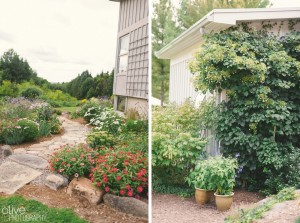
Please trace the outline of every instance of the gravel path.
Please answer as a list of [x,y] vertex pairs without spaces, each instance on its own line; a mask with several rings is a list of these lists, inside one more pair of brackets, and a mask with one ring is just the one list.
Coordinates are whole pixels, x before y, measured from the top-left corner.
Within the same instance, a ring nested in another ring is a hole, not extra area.
[[257,202],[264,198],[256,193],[254,193],[243,191],[236,191],[234,198],[234,203],[229,211],[224,212],[220,212],[215,208],[214,201],[204,206],[201,206],[196,203],[194,198],[182,198],[175,195],[154,193],[152,197],[152,223],[188,223],[192,222],[207,223],[215,223],[224,222],[224,217],[234,212],[237,207],[242,208]]

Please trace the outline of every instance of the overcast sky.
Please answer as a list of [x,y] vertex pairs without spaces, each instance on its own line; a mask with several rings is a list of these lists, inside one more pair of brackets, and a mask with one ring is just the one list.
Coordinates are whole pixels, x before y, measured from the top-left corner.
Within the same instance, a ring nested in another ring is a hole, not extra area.
[[69,81],[85,70],[89,70],[94,76],[102,71],[112,70],[114,68],[115,60],[119,6],[119,3],[106,0],[0,0],[0,56],[11,47],[22,57],[28,60],[31,67],[42,77],[52,82],[58,82]]

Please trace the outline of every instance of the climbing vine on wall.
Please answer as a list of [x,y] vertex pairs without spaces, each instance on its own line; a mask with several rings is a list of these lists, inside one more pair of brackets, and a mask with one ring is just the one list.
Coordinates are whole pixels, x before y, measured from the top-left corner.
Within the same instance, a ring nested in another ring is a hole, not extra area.
[[217,136],[221,143],[221,147],[224,155],[239,156],[239,163],[241,172],[238,176],[239,184],[253,190],[262,190],[267,193],[273,193],[288,185],[299,185],[300,175],[300,63],[300,33],[292,31],[282,38],[271,34],[265,30],[259,31],[251,30],[246,24],[241,27],[206,36],[206,41],[195,56],[195,60],[190,65],[190,69],[195,75],[195,85],[201,92],[226,90],[229,101],[221,103],[216,126]]

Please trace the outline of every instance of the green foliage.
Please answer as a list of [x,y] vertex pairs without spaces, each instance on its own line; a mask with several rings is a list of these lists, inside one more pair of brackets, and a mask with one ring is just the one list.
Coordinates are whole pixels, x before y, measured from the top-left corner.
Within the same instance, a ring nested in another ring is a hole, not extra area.
[[51,171],[53,171],[69,177],[72,178],[77,174],[79,175],[77,176],[88,176],[90,172],[90,170],[94,165],[94,158],[98,155],[97,151],[91,150],[93,149],[88,148],[84,145],[80,144],[80,145],[73,146],[69,146],[69,145],[63,147],[54,152],[49,162],[50,163]]
[[[5,208],[10,208],[10,210],[15,210],[16,212],[20,211],[24,214],[14,213],[10,215],[5,212],[1,211],[0,214],[0,223],[4,223],[32,222],[31,223],[35,222],[54,223],[52,222],[61,223],[86,223],[88,222],[80,218],[70,209],[60,208],[61,209],[55,208],[50,208],[43,204],[35,200],[27,200],[22,197],[18,196],[12,196],[8,197],[0,197],[0,207]],[[33,221],[29,221],[30,218]]]
[[158,178],[153,175],[152,180],[152,187],[153,191],[160,193],[167,194],[173,194],[177,195],[181,197],[191,197],[194,195],[195,191],[195,189],[193,188],[191,188],[185,185],[173,185],[175,184],[167,185],[162,183]]
[[2,78],[3,80],[7,80],[15,83],[19,83],[23,81],[30,80],[30,78],[34,77],[37,75],[36,74],[29,65],[27,61],[22,58],[12,49],[11,49],[4,53],[0,59],[0,70],[2,70]]
[[115,146],[117,142],[113,135],[105,131],[91,131],[87,136],[87,141],[88,143],[91,148],[99,148],[104,147],[111,148]]
[[148,131],[144,131],[146,132],[138,132],[140,133],[134,132],[129,132],[121,133],[117,136],[118,144],[118,148],[119,148],[125,151],[139,152],[140,151],[145,153],[146,155],[148,152]]
[[28,88],[22,92],[21,93],[22,96],[26,98],[33,99],[35,99],[39,97],[42,93],[41,91],[35,88]]
[[113,83],[114,75],[114,71],[110,72],[103,72],[95,77],[92,77],[92,76],[88,71],[84,71],[74,79],[68,83],[66,85],[66,90],[69,94],[78,99],[82,99],[86,98],[88,99],[94,97],[109,97],[112,95]]
[[16,84],[9,81],[5,81],[5,79],[0,86],[0,96],[10,96],[14,97],[17,96],[18,92],[18,89]]
[[120,151],[107,151],[107,153],[98,157],[97,160],[97,164],[96,168],[92,169],[92,173],[90,175],[92,182],[94,182],[95,186],[99,187],[107,192],[117,195],[122,196],[135,197],[139,199],[141,193],[147,193],[148,181],[148,174],[146,169],[147,165],[147,158],[141,152],[135,153],[127,152],[118,150]]
[[180,106],[172,106],[164,108],[157,108],[153,110],[152,119],[152,159],[153,171],[156,176],[164,181],[164,184],[168,185],[172,182],[176,184],[184,184],[185,179],[191,169],[193,169],[196,162],[201,156],[203,153],[203,149],[207,141],[199,138],[199,134],[198,109],[194,107],[191,102],[187,102]]
[[8,144],[19,144],[28,141],[32,141],[41,136],[46,136],[50,134],[50,133],[55,134],[60,132],[61,128],[61,124],[55,115],[54,117],[51,109],[47,103],[37,100],[30,100],[23,98],[8,98],[0,100],[0,142],[4,142]]
[[196,188],[207,190],[216,190],[216,184],[215,186],[214,181],[212,178],[214,175],[215,166],[213,166],[217,163],[211,158],[205,159],[207,160],[202,159],[198,162],[193,170],[191,170],[190,174],[187,178],[187,181],[190,186],[192,185]]
[[73,107],[77,106],[79,102],[78,103],[77,99],[59,90],[51,91],[53,90],[47,90],[42,96],[41,98],[47,101],[51,106],[56,107]]
[[172,5],[170,0],[160,0],[158,3],[154,3],[153,7],[152,28],[152,53],[153,51],[152,58],[152,83],[153,81],[152,88],[153,96],[159,98],[163,102],[167,100],[168,91],[169,85],[169,60],[158,59],[154,53],[159,50],[168,43],[180,33],[180,31],[177,27],[175,21],[173,21],[174,9]]
[[178,21],[182,29],[187,29],[189,28],[203,17],[212,10],[214,9],[237,8],[263,8],[269,5],[269,0],[233,0],[229,1],[215,0],[181,0],[179,9],[177,11]]
[[144,120],[130,120],[130,119],[126,121],[126,122],[122,127],[122,131],[123,133],[130,132],[137,132],[135,133],[142,132],[147,132],[148,130],[148,121]]
[[32,141],[38,137],[39,128],[38,127],[38,123],[35,122],[26,118],[22,118],[24,119],[19,119],[15,121],[11,120],[6,121],[4,120],[2,124],[2,137],[6,144],[12,145],[17,144],[24,142]]
[[[229,101],[221,103],[216,126],[217,137],[222,143],[222,151],[226,156],[240,154],[239,164],[243,169],[242,173],[238,175],[238,184],[246,186],[252,190],[262,189],[266,193],[274,193],[287,186],[296,186],[296,179],[299,179],[299,169],[293,171],[292,164],[299,155],[300,141],[300,108],[299,104],[300,92],[300,70],[299,53],[296,49],[299,43],[299,39],[295,33],[287,34],[285,38],[280,39],[263,31],[252,31],[244,25],[244,29],[229,30],[207,36],[205,43],[197,54],[195,60],[191,65],[191,69],[196,75],[196,87],[204,92],[226,90]],[[291,170],[296,176],[288,175]],[[289,154],[293,154],[294,158],[290,158]]]
[[293,188],[286,188],[282,190],[276,195],[271,197],[269,197],[267,201],[260,205],[250,209],[240,209],[237,215],[226,217],[225,222],[226,223],[251,223],[257,220],[262,218],[265,212],[269,211],[276,203],[279,203],[284,201],[291,200],[295,199],[295,189]]

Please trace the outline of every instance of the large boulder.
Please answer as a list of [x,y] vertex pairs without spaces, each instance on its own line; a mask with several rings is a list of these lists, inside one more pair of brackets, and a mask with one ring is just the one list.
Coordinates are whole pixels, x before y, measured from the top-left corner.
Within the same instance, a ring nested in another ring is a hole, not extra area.
[[13,151],[9,145],[3,145],[5,146],[1,146],[0,149],[0,159],[3,159],[13,154]]
[[137,216],[145,218],[148,218],[148,205],[145,203],[137,199],[129,197],[123,197],[117,196],[110,194],[105,194],[103,198],[105,204],[119,211]]
[[50,174],[46,177],[45,181],[45,185],[51,189],[54,190],[58,190],[60,188],[64,187],[68,185],[68,179],[58,174]]
[[70,183],[67,190],[67,194],[72,195],[70,196],[75,196],[86,199],[90,204],[94,204],[95,205],[101,202],[103,198],[105,192],[97,188],[93,185],[92,181],[86,178],[74,178]]

